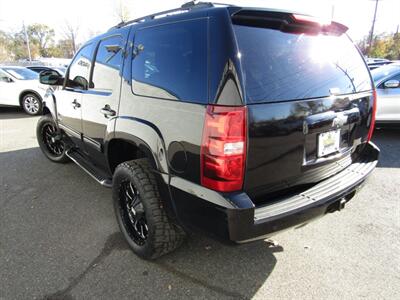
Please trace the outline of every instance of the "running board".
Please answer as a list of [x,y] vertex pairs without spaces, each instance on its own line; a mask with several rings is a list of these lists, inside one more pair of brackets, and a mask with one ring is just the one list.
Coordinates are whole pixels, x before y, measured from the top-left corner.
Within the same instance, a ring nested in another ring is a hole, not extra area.
[[74,149],[69,149],[66,153],[67,156],[87,173],[94,179],[99,183],[105,187],[110,188],[112,187],[112,179],[107,176],[104,172],[89,162],[88,161],[81,153]]

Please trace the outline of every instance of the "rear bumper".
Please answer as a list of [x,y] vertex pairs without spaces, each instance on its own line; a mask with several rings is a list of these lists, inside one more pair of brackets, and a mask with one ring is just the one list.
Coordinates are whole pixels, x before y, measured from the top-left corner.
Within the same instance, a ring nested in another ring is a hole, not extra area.
[[353,163],[347,168],[341,172],[317,184],[311,188],[299,194],[269,204],[261,207],[255,207],[251,201],[245,193],[222,195],[226,202],[225,206],[221,200],[215,201],[210,201],[210,194],[208,199],[202,199],[203,193],[199,191],[192,193],[193,189],[189,192],[172,185],[171,190],[175,204],[177,217],[186,228],[199,229],[223,239],[235,242],[245,242],[269,236],[279,231],[306,223],[313,219],[331,212],[341,209],[347,201],[351,199],[377,165],[379,153],[379,149],[372,143],[368,143],[363,150],[359,160]]

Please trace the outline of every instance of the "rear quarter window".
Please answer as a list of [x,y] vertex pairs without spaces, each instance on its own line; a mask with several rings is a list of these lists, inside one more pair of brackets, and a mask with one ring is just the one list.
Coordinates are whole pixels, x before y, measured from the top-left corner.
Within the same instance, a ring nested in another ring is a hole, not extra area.
[[279,30],[238,25],[234,25],[234,30],[237,38],[241,59],[247,103],[257,103],[283,101],[329,96],[331,91],[340,94],[347,94],[370,90],[372,89],[371,80],[366,66],[357,49],[346,35],[339,36],[298,34],[281,32]]
[[144,96],[189,102],[202,103],[208,103],[207,64],[207,19],[199,19],[179,22],[141,29],[136,34],[134,44],[135,49],[132,64],[132,89],[135,94]]

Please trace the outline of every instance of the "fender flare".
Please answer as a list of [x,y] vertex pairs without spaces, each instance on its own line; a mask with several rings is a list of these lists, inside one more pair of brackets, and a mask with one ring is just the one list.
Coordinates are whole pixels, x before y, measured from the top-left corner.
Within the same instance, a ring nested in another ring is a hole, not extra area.
[[125,140],[134,144],[150,158],[156,171],[166,175],[170,173],[169,170],[170,169],[167,158],[167,150],[163,136],[158,127],[149,121],[143,119],[127,116],[121,116],[115,118],[112,123],[114,124],[114,130],[110,130],[105,138],[105,150],[108,154],[108,144],[114,139]]
[[[146,157],[150,160],[155,172],[154,172],[159,189],[160,195],[163,200],[167,215],[176,223],[181,225],[183,224],[179,219],[175,202],[172,197],[169,185],[170,185],[170,176],[168,170],[164,170],[166,164],[168,168],[168,164],[166,161],[166,154],[165,150],[162,154],[164,158],[160,155],[159,149],[165,149],[164,141],[162,138],[162,145],[159,145],[159,142],[152,141],[153,147],[141,137],[131,133],[133,131],[121,131],[117,130],[107,136],[104,146],[105,155],[108,166],[110,166],[109,158],[109,145],[114,140],[120,140],[131,144],[135,146],[144,153]],[[154,140],[155,136],[163,138],[153,131],[154,135],[151,136]],[[115,127],[118,127],[118,121]],[[157,145],[156,149],[153,145]]]

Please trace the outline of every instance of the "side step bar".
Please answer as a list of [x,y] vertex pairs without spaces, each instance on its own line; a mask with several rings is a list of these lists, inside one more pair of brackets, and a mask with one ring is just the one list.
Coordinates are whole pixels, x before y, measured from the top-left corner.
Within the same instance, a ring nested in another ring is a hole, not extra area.
[[112,179],[107,176],[106,174],[91,163],[79,152],[78,151],[73,149],[69,149],[66,153],[67,156],[87,173],[99,183],[104,186],[108,188],[112,188]]

